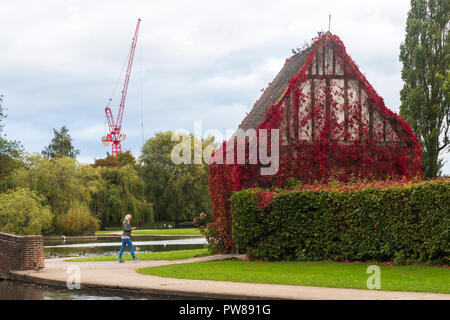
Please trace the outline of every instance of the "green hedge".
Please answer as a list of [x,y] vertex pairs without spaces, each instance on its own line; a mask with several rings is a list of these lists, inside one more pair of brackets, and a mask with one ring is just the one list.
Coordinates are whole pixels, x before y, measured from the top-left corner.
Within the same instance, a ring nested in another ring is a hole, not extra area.
[[450,248],[450,180],[442,180],[435,182],[426,182],[381,188],[367,187],[352,191],[336,189],[312,191],[304,190],[282,191],[272,194],[273,198],[264,209],[260,208],[261,194],[269,194],[263,189],[247,189],[233,194],[231,199],[233,226],[233,239],[239,250],[247,253],[251,258],[263,260],[286,260],[385,261],[392,261],[398,263],[410,263],[423,262],[448,265]]

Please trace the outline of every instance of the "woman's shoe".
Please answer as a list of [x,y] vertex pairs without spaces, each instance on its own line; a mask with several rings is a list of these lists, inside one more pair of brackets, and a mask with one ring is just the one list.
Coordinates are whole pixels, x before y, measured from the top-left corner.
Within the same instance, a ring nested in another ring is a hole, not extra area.
[[118,263],[126,263],[122,260],[118,260]]
[[136,258],[132,261],[134,262],[137,262],[141,260]]

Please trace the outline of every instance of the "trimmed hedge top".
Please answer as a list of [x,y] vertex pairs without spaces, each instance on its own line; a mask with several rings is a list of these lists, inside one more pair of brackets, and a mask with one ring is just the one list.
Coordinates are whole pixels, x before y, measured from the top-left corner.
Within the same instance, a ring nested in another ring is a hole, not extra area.
[[449,264],[450,244],[450,179],[436,179],[438,180],[417,182],[407,181],[378,182],[367,184],[344,185],[346,184],[300,186],[290,190],[248,189],[233,193],[231,199],[233,226],[233,238],[239,249],[246,252],[252,258],[264,260],[303,260],[366,261],[370,260],[403,263],[427,262],[437,264]]

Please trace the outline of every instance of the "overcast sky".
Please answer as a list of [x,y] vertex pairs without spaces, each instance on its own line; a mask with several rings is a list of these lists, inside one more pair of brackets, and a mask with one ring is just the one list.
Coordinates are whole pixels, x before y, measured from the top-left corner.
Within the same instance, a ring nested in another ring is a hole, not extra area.
[[[67,126],[76,148],[80,149],[79,161],[87,163],[105,156],[110,147],[102,147],[101,138],[105,133],[105,108],[124,64],[138,17],[142,19],[123,120],[123,130],[128,136],[122,147],[139,157],[142,144],[141,122],[144,123],[144,137],[149,138],[157,132],[182,128],[192,132],[195,121],[202,121],[204,130],[213,128],[223,131],[236,128],[261,94],[261,90],[275,77],[287,58],[292,55],[291,49],[310,41],[321,30],[328,31],[328,16],[331,12],[331,32],[339,36],[346,46],[347,51],[390,109],[398,113],[400,103],[399,92],[402,87],[399,47],[404,38],[406,18],[410,5],[410,0],[387,0],[365,1],[352,0],[330,1],[301,1],[297,0],[257,1],[231,0],[153,1],[84,1],[44,0],[38,1],[13,0],[0,2],[0,94],[5,95],[4,104],[8,109],[5,131],[9,139],[20,140],[28,152],[39,152],[50,143],[53,135],[52,129]],[[123,81],[123,76],[113,98],[111,109],[116,117]],[[450,175],[450,164],[446,163],[444,172]],[[450,162],[449,153],[444,156]]]

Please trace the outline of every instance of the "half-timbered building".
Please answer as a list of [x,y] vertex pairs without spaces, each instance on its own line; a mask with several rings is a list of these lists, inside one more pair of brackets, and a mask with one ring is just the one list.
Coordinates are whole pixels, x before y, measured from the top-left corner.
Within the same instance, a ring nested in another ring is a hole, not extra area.
[[[230,226],[230,211],[228,200],[232,192],[247,187],[260,187],[283,186],[290,180],[305,183],[325,182],[331,179],[345,182],[351,180],[382,180],[421,176],[421,147],[407,122],[386,107],[383,100],[377,93],[347,53],[342,41],[336,36],[328,32],[316,39],[312,45],[287,59],[282,69],[266,89],[239,126],[244,132],[248,130],[279,129],[279,168],[274,175],[261,175],[260,170],[264,165],[259,162],[252,164],[247,157],[246,164],[210,164],[210,183],[211,199],[216,223]],[[231,152],[224,144],[217,152]]]

